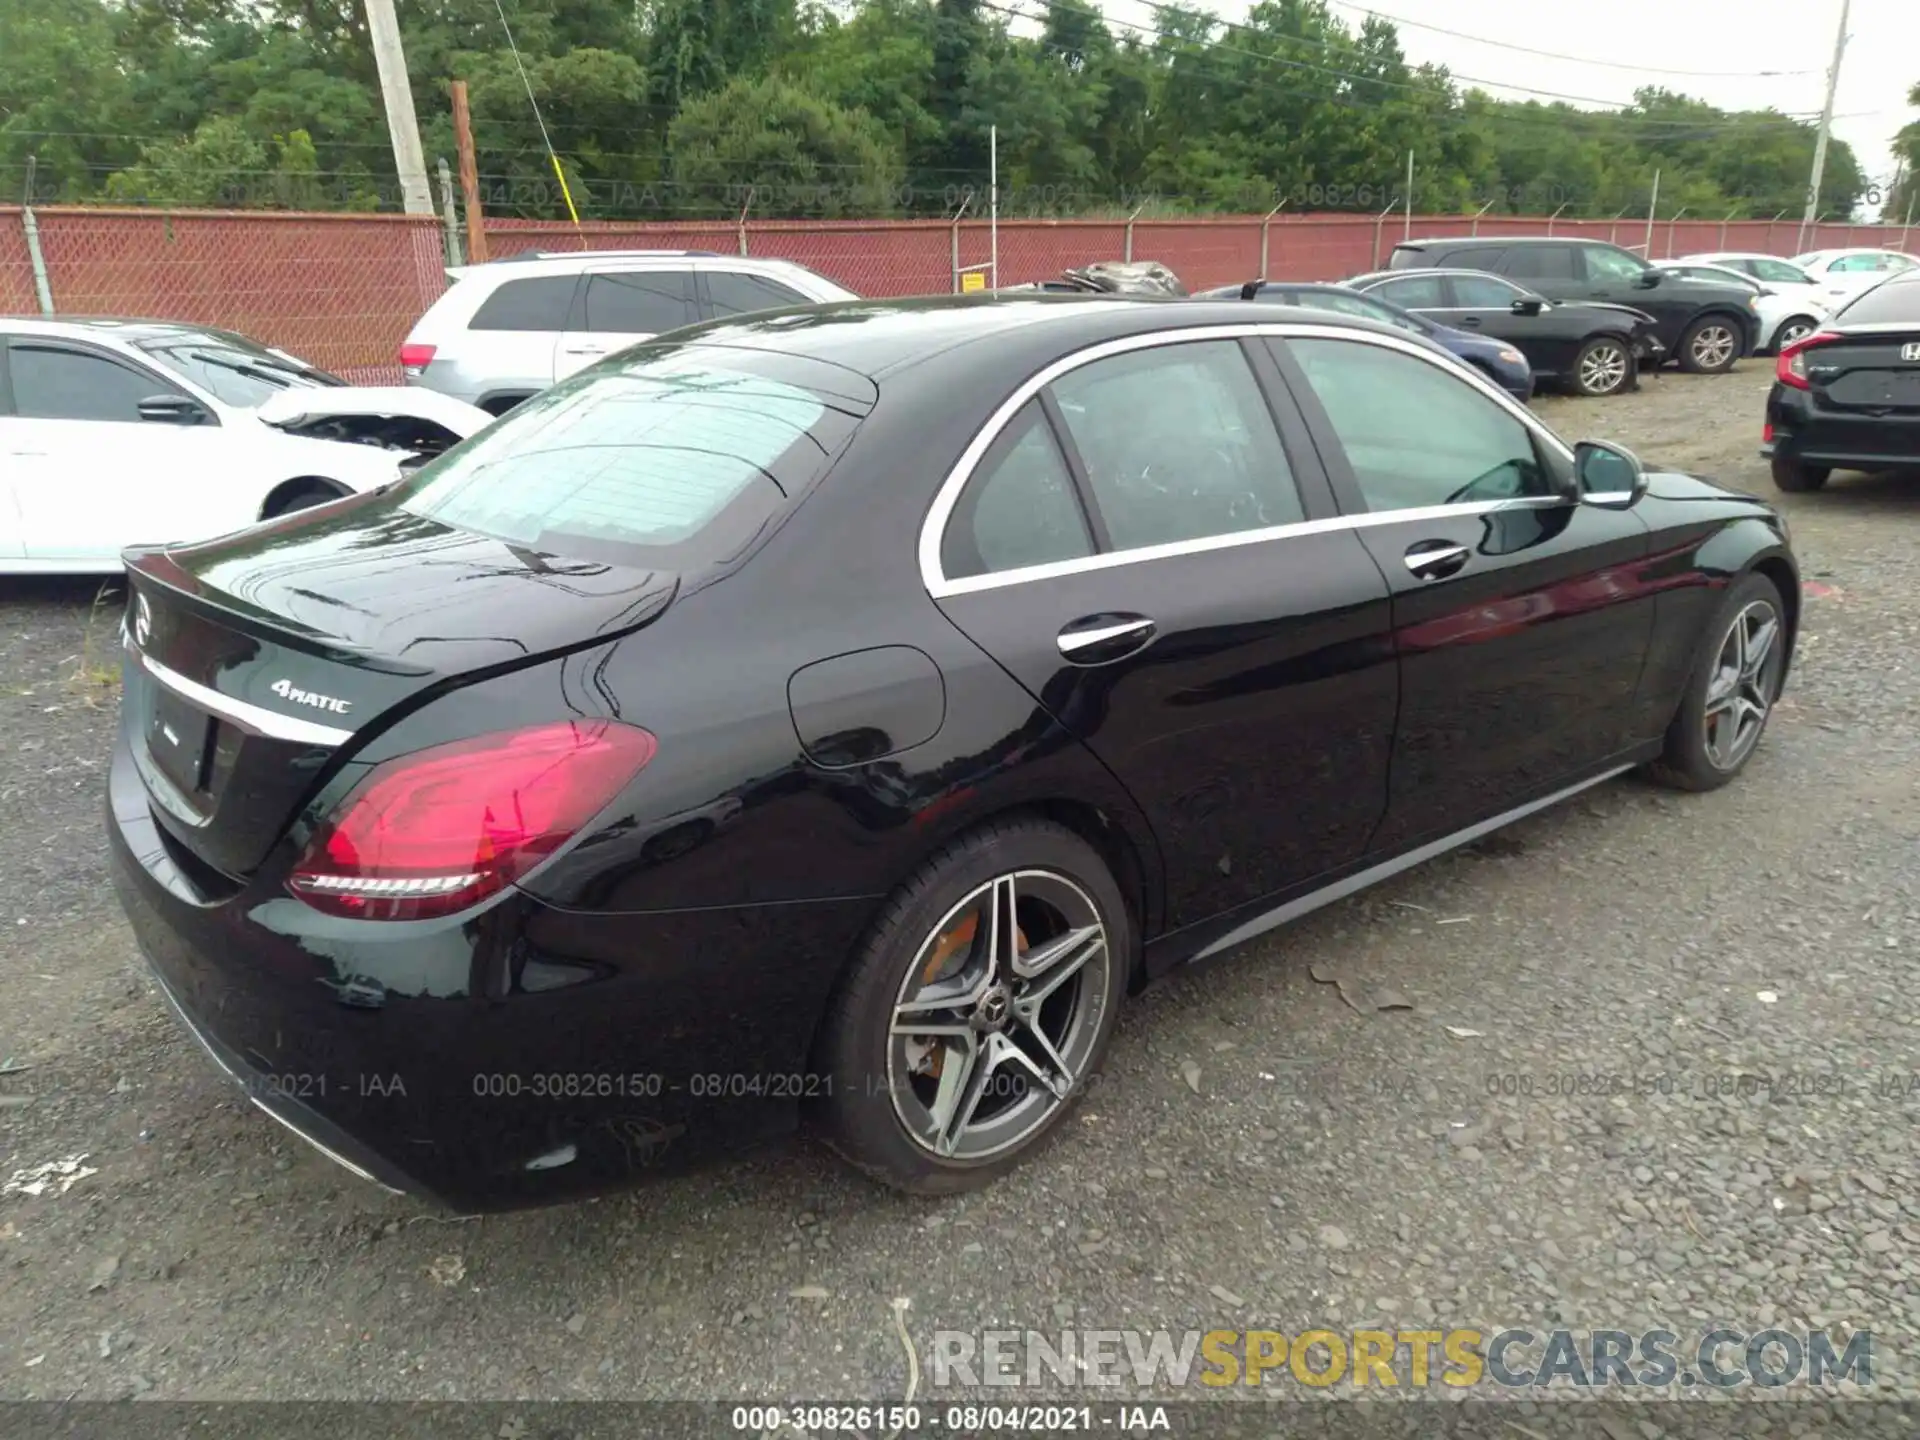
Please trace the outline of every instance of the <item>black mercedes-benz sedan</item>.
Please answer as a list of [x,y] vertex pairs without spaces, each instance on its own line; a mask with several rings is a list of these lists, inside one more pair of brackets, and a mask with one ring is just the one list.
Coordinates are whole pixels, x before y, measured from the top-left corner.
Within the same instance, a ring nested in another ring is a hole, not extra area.
[[1766,408],[1761,453],[1769,458],[1774,482],[1784,492],[1820,490],[1835,469],[1870,471],[1920,465],[1920,270],[1909,270],[1881,282],[1849,301],[1814,333],[1780,349]]
[[615,1187],[811,1123],[864,1172],[923,1195],[981,1185],[1032,1152],[1098,1077],[1120,1008],[1140,986],[1636,766],[1695,791],[1728,782],[1752,757],[1790,664],[1801,591],[1785,528],[1768,505],[1594,442],[1569,447],[1504,392],[1418,340],[1364,321],[1219,303],[1043,295],[831,304],[700,326],[624,351],[566,380],[391,487],[201,543],[129,552],[125,690],[108,803],[115,884],[160,984],[186,1023],[259,1106],[362,1175],[472,1211]]

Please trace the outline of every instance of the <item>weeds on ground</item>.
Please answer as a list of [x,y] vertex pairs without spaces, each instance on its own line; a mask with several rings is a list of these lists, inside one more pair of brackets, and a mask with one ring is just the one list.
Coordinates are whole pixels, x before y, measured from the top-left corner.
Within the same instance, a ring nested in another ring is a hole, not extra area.
[[75,670],[67,679],[68,688],[83,706],[98,708],[116,702],[120,680],[120,669],[117,662],[118,640],[117,613],[123,598],[114,580],[102,582],[91,605],[80,653],[75,662]]

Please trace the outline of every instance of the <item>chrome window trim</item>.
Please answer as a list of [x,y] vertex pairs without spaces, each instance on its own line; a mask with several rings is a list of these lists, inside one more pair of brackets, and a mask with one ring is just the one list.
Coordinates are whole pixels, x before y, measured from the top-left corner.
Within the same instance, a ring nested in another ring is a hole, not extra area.
[[1100,342],[1051,363],[1020,384],[977,432],[938,489],[918,539],[918,562],[924,586],[934,599],[1090,571],[1302,535],[1326,533],[1388,523],[1471,516],[1503,509],[1555,507],[1572,503],[1557,496],[1446,505],[1344,515],[1118,551],[957,579],[946,578],[940,564],[941,543],[960,495],[999,434],[1031,399],[1059,378],[1096,361],[1140,350],[1207,340],[1258,338],[1343,340],[1379,346],[1421,359],[1456,381],[1476,389],[1524,425],[1530,433],[1571,466],[1574,452],[1531,412],[1479,372],[1457,364],[1450,355],[1432,353],[1425,344],[1388,334],[1320,324],[1269,321],[1156,331]]
[[159,684],[225,720],[246,733],[298,743],[336,747],[353,740],[354,731],[324,725],[298,717],[284,715],[222,694],[180,675],[129,645],[144,670]]

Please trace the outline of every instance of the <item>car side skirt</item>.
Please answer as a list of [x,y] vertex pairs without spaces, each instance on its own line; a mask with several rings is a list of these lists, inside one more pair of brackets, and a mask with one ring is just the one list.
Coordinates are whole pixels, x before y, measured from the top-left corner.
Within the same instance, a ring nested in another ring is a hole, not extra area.
[[1548,808],[1618,776],[1659,755],[1661,743],[1651,742],[1616,756],[1586,778],[1463,829],[1417,845],[1383,861],[1374,862],[1251,915],[1221,917],[1160,938],[1149,946],[1147,971],[1154,979],[1179,968],[1210,960],[1261,935]]

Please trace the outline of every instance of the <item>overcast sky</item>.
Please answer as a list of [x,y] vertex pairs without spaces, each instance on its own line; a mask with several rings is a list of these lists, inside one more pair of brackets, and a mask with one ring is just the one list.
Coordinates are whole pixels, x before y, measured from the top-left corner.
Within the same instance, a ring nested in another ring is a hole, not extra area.
[[[1495,94],[1525,100],[1524,87],[1624,105],[1642,85],[1660,84],[1728,109],[1763,108],[1819,113],[1841,0],[1471,0],[1372,0],[1366,5],[1334,3],[1334,12],[1357,29],[1368,10],[1395,19],[1581,59],[1545,58],[1401,23],[1400,41],[1411,62],[1445,64],[1463,85],[1472,76]],[[1914,114],[1905,104],[1906,91],[1920,79],[1920,0],[1853,0],[1836,106],[1835,134],[1852,145],[1869,177],[1885,182],[1893,175],[1892,138]],[[1110,20],[1151,27],[1153,9],[1142,0],[1100,0]],[[1243,20],[1251,0],[1199,0],[1227,21]],[[1731,72],[1712,76],[1657,72],[1664,71]]]

